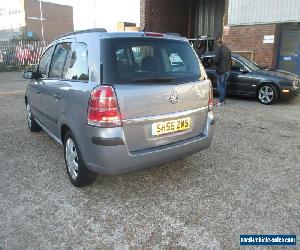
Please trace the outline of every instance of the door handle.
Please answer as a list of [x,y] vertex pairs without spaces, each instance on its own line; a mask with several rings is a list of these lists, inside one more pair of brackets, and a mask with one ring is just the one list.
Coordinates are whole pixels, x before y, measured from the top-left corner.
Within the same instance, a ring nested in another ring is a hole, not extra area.
[[35,92],[37,93],[35,94],[40,95],[40,92],[38,91]]

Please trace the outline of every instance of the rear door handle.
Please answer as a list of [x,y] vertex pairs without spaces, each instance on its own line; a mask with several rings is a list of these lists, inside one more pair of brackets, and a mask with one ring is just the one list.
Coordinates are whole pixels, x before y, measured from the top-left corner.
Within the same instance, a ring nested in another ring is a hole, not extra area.
[[35,94],[40,95],[40,92],[38,91],[35,92],[37,93]]

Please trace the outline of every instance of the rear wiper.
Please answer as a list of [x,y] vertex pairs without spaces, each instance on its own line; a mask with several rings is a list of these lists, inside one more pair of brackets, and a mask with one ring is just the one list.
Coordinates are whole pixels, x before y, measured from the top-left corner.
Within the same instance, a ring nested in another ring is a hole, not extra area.
[[144,77],[146,78],[138,78],[130,80],[132,82],[170,82],[176,79],[173,77],[146,77],[148,78]]

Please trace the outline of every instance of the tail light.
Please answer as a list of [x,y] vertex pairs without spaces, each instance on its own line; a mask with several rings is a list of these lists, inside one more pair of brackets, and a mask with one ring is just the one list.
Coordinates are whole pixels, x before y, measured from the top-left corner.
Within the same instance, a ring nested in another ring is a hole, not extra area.
[[88,109],[87,124],[100,127],[118,127],[122,125],[121,120],[121,115],[119,109],[117,99],[114,90],[111,86],[99,86],[91,91]]
[[210,111],[213,109],[213,90],[211,82],[209,80],[209,96],[208,103],[208,107]]

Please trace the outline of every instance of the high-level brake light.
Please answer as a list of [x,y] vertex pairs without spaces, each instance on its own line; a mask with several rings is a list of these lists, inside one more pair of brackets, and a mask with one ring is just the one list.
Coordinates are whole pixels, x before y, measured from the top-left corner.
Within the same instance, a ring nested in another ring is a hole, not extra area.
[[145,32],[145,36],[158,37],[164,37],[164,34],[160,33],[150,32]]

